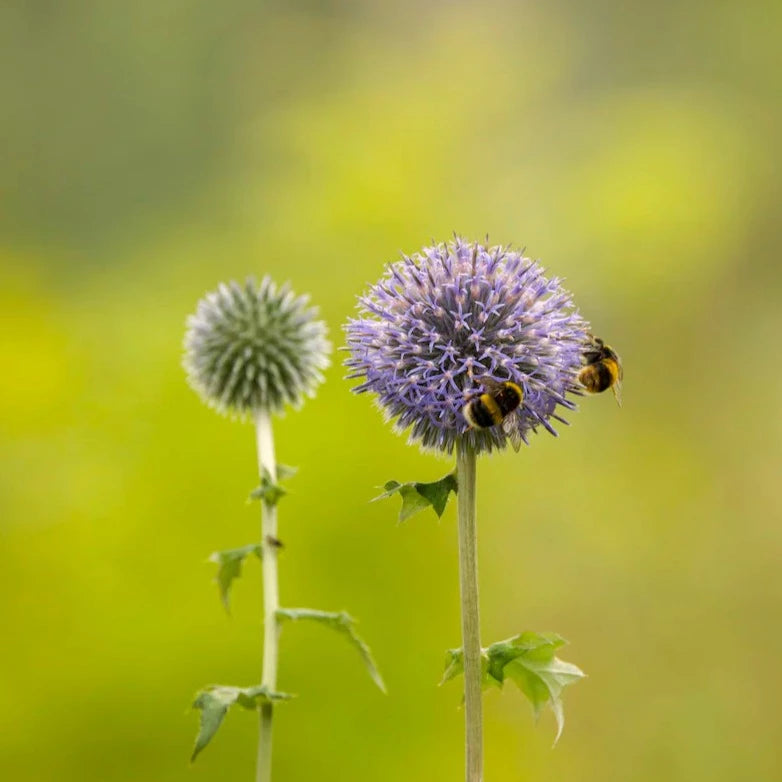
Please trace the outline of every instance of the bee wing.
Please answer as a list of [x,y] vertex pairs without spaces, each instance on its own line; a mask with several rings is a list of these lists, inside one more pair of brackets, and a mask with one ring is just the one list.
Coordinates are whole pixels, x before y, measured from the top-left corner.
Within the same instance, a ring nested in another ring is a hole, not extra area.
[[615,354],[618,373],[617,380],[612,387],[613,392],[618,405],[622,407],[622,391],[623,369],[623,364],[621,358]]
[[489,376],[482,376],[477,378],[477,380],[483,387],[487,392],[494,393],[502,388],[502,383]]
[[519,430],[520,420],[517,411],[514,411],[503,419],[502,426],[504,432],[510,441],[515,452],[519,451],[522,443],[522,439]]
[[618,405],[620,408],[622,405],[622,384],[621,379],[618,379],[611,387],[615,398]]

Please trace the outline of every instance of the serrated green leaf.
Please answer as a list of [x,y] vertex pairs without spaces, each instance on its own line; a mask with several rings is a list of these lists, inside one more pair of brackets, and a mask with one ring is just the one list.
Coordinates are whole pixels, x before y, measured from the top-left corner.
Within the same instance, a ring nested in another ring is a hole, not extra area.
[[545,704],[549,703],[555,716],[557,729],[554,745],[560,739],[564,726],[564,714],[562,702],[562,692],[565,687],[586,676],[578,667],[554,657],[546,663],[536,661],[524,655],[506,665],[506,675],[514,681],[529,699],[537,717]]
[[226,610],[230,613],[230,591],[233,580],[241,575],[242,564],[247,555],[254,554],[260,558],[262,557],[261,544],[253,543],[238,548],[214,552],[210,556],[208,560],[215,563],[219,566],[216,578],[219,588],[221,598]]
[[[448,650],[446,654],[446,661],[444,674],[439,684],[439,687],[457,676],[463,674],[464,670],[464,665],[463,650],[460,648]],[[494,678],[489,675],[488,666],[488,659],[485,653],[487,651],[482,649],[481,664],[482,673],[481,677],[483,689],[493,686],[501,687],[501,683],[497,682]]]
[[420,482],[413,482],[402,484],[394,480],[384,483],[384,493],[376,497],[372,501],[383,499],[398,493],[401,497],[402,501],[398,519],[402,523],[416,513],[431,506],[439,518],[443,514],[451,491],[456,493],[458,488],[456,477],[452,472],[437,481],[428,483]]
[[[564,726],[564,714],[562,702],[562,692],[565,687],[586,676],[577,666],[563,661],[555,656],[555,651],[565,644],[565,640],[555,634],[541,634],[528,631],[511,638],[493,644],[482,650],[482,687],[496,686],[501,688],[505,680],[509,678],[518,686],[531,703],[536,719],[547,702],[551,707],[558,725],[554,745],[559,740]],[[463,653],[460,648],[447,651],[445,670],[441,684],[463,673]]]
[[296,474],[297,468],[281,464],[276,465],[277,474],[277,478],[274,482],[268,470],[265,467],[262,472],[260,485],[253,490],[249,496],[249,501],[260,500],[271,506],[275,506],[283,496],[289,492],[280,485],[280,481],[286,480]]
[[219,728],[229,708],[236,703],[246,709],[256,709],[260,703],[287,700],[294,697],[290,694],[272,691],[263,686],[258,686],[243,688],[221,685],[212,685],[199,692],[193,703],[193,708],[201,710],[199,730],[191,757],[191,763],[208,744]]
[[305,608],[295,608],[291,609],[278,609],[277,616],[280,622],[308,620],[321,623],[345,635],[359,653],[370,676],[382,692],[386,693],[386,687],[368,646],[355,630],[356,620],[345,612],[328,612]]
[[493,644],[486,649],[487,665],[488,674],[501,685],[505,678],[504,668],[508,663],[523,655],[530,660],[548,661],[552,659],[554,651],[565,644],[565,640],[556,634],[542,634],[526,631],[518,636]]
[[278,481],[286,480],[296,475],[299,468],[283,464],[276,464],[277,478]]
[[464,669],[463,650],[460,648],[447,650],[446,655],[446,661],[444,673],[439,685],[441,686],[457,676],[463,674]]
[[441,517],[446,507],[450,492],[457,493],[458,486],[456,476],[452,473],[450,473],[438,481],[430,483],[416,483],[415,487],[419,494],[426,498],[431,504],[438,517]]

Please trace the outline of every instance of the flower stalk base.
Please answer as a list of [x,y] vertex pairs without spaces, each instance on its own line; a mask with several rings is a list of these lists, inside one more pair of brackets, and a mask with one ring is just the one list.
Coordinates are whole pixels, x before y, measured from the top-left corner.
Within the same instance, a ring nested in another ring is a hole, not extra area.
[[465,714],[466,782],[482,782],[483,772],[482,704],[481,683],[481,655],[477,547],[476,504],[476,451],[461,438],[456,445],[457,456],[459,563],[463,646],[464,654]]

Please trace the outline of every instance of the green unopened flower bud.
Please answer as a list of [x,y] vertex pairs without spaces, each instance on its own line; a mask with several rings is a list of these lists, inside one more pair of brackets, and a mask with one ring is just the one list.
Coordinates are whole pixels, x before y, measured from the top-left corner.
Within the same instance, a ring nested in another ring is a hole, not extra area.
[[279,288],[267,277],[258,284],[251,278],[242,286],[235,282],[223,284],[200,300],[195,313],[188,318],[184,343],[185,351],[184,364],[190,384],[208,404],[222,413],[234,413],[242,417],[259,411],[278,412],[287,404],[299,406],[306,395],[311,396],[323,378],[321,370],[328,366],[331,346],[327,339],[325,323],[316,319],[317,311],[308,306],[308,296],[294,296],[287,284]]

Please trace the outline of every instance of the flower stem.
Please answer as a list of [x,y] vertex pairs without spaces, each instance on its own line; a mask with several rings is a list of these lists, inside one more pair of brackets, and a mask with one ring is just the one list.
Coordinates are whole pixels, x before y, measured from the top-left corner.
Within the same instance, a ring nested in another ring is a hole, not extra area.
[[[262,675],[261,684],[273,692],[276,688],[278,655],[279,623],[277,615],[279,604],[277,549],[277,514],[276,505],[262,501],[262,536],[264,627]],[[260,410],[255,414],[258,466],[261,479],[266,475],[272,483],[276,482],[276,466],[271,419],[267,411]],[[268,702],[261,705],[256,773],[256,782],[271,782],[273,704]]]
[[457,460],[459,555],[460,584],[464,662],[465,708],[466,782],[481,782],[483,773],[482,703],[481,684],[481,654],[477,552],[476,503],[476,454],[473,448],[462,439],[456,445]]

